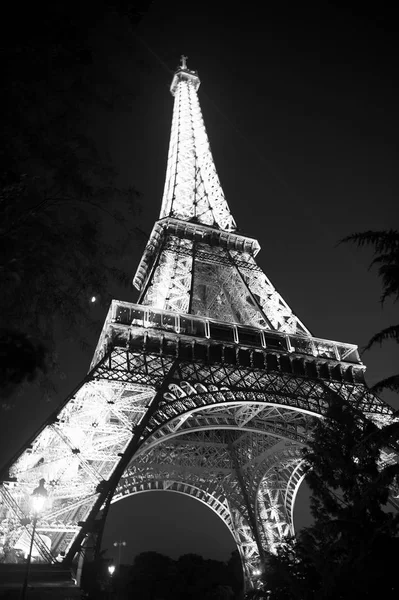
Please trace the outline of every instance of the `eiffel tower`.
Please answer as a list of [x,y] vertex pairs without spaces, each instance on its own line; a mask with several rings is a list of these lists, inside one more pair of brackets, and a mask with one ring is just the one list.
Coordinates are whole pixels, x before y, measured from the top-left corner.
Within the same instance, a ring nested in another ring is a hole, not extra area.
[[71,565],[91,538],[98,537],[110,504],[136,493],[152,490],[180,492],[203,502],[219,516],[234,537],[241,557],[247,589],[255,585],[265,550],[273,550],[284,535],[295,533],[293,515],[297,491],[304,477],[301,452],[315,418],[323,416],[330,404],[343,397],[374,419],[384,421],[393,413],[391,408],[368,390],[364,378],[364,368],[355,345],[316,338],[296,316],[256,263],[259,242],[239,233],[223,193],[213,161],[197,95],[200,82],[197,72],[188,68],[184,56],[171,84],[174,108],[165,186],[159,220],[155,224],[133,280],[140,293],[138,304],[114,300],[111,305],[87,376],[9,465],[0,489],[0,546],[24,551],[33,532],[29,519],[29,497],[43,477],[50,500],[37,525],[33,549],[40,561]]

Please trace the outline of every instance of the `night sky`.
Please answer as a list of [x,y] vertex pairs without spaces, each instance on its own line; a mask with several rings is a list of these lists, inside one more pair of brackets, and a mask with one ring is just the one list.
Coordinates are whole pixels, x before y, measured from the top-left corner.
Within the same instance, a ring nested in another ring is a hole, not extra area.
[[[168,88],[182,52],[188,56],[188,68],[198,70],[201,81],[199,96],[215,162],[228,203],[242,233],[258,239],[262,248],[257,261],[297,315],[315,336],[364,345],[374,333],[397,321],[397,309],[389,302],[380,307],[380,284],[374,271],[367,271],[372,252],[337,243],[342,237],[357,231],[398,228],[398,136],[397,31],[394,16],[380,2],[371,15],[362,3],[338,9],[325,1],[305,6],[282,3],[280,9],[263,2],[261,11],[255,3],[241,3],[237,9],[230,3],[154,2],[136,30],[130,49],[121,50],[119,40],[104,47],[101,42],[109,23],[92,32],[98,65],[110,69],[133,94],[131,111],[108,114],[94,113],[90,125],[101,151],[110,155],[118,171],[120,185],[134,185],[141,193],[137,225],[148,233],[159,213],[166,166],[173,102]],[[175,557],[184,552],[197,552],[211,558],[226,560],[235,545],[219,519],[199,503],[175,494],[145,493],[115,504],[110,512],[103,546],[110,549],[114,540],[126,539],[125,562],[142,550],[157,550]],[[65,366],[53,401],[48,404],[34,397],[23,413],[9,410],[1,429],[15,432],[13,443],[3,451],[4,461],[87,372],[91,355],[60,342],[60,355]],[[370,384],[397,371],[398,348],[390,344],[363,355],[368,368],[367,379]],[[146,239],[132,240],[131,255],[123,259],[133,278]],[[119,300],[135,301],[138,295],[133,288],[114,291]],[[298,523],[306,521],[306,509],[299,509]],[[90,337],[94,349],[99,330]],[[385,397],[398,408],[399,399]]]

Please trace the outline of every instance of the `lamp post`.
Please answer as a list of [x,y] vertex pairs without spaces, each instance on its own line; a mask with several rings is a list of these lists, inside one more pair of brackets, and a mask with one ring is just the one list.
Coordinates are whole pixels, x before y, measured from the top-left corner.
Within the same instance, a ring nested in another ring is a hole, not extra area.
[[113,584],[113,575],[115,571],[116,568],[114,564],[109,564],[108,567],[108,572],[110,577],[108,582],[107,583],[107,588],[108,592],[107,597],[112,598],[113,598],[114,585]]
[[120,572],[121,557],[122,547],[127,546],[126,541],[120,540],[113,543],[114,547],[118,547],[118,569]]
[[48,493],[44,486],[45,480],[41,479],[37,488],[35,488],[30,498],[31,510],[33,517],[32,521],[33,527],[29,550],[25,575],[21,596],[21,600],[25,600],[27,597],[28,581],[29,577],[32,554],[37,522],[39,514],[43,511],[46,501]]

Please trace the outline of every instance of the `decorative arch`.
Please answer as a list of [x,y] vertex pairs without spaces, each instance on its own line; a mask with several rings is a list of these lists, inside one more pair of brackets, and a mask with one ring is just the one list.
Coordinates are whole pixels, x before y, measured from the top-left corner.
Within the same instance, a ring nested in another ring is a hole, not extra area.
[[245,589],[253,587],[255,580],[254,574],[259,562],[259,555],[257,551],[256,543],[249,525],[236,509],[230,505],[226,498],[222,498],[188,481],[168,479],[148,479],[140,482],[131,476],[124,479],[117,487],[112,500],[113,504],[125,498],[141,493],[164,491],[177,493],[188,496],[202,503],[212,510],[221,520],[227,528],[235,541],[241,560],[243,571]]
[[229,530],[234,538],[233,525],[229,508],[226,500],[222,500],[203,489],[191,483],[177,480],[158,479],[154,479],[141,482],[136,481],[134,477],[131,476],[123,480],[117,488],[113,496],[111,504],[133,495],[140,493],[162,491],[174,492],[189,496],[201,502],[211,509],[223,522]]
[[[162,395],[164,399],[159,406],[159,413],[148,425],[143,433],[137,455],[165,438],[172,437],[196,428],[201,429],[217,428],[234,429],[252,428],[264,432],[266,424],[268,435],[297,441],[302,444],[306,439],[308,426],[313,419],[322,415],[321,410],[314,410],[296,405],[287,405],[265,392],[239,391],[232,390],[224,386],[209,385],[207,389],[202,383],[193,385],[184,381],[179,384],[175,383],[168,386],[169,390]],[[206,415],[206,419],[201,419],[202,415]]]

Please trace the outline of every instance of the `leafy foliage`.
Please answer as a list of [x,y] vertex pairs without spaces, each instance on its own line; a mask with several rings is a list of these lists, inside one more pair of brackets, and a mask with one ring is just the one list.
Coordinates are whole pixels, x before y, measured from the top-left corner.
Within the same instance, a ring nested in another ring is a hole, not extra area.
[[[233,553],[231,558],[227,564],[219,561],[205,559],[195,554],[188,554],[181,556],[176,560],[151,550],[137,555],[132,566],[123,565],[114,574],[112,584],[113,589],[118,598],[139,598],[143,600],[197,600],[231,600],[241,597],[242,583],[242,570],[237,551]],[[106,581],[105,574],[106,568],[103,564],[95,576],[94,564],[85,566],[86,573],[83,588],[89,593],[89,597],[98,600],[101,596],[100,585],[94,583],[95,578],[100,582]],[[234,568],[238,564],[240,568],[238,578]]]
[[[97,73],[91,33],[96,25],[115,15],[119,16],[119,23],[132,29],[149,3],[105,0],[78,3],[62,0],[56,3],[46,2],[28,6],[21,21],[19,9],[7,11],[7,34],[2,37],[2,63],[7,66],[2,79],[2,110],[0,118],[0,158],[3,170],[0,175],[0,280],[2,291],[0,299],[0,346],[3,350],[13,336],[20,341],[12,350],[14,363],[20,358],[20,374],[3,367],[0,383],[3,395],[11,394],[17,384],[44,369],[43,349],[46,353],[49,374],[57,364],[56,339],[67,336],[84,345],[86,328],[96,324],[88,301],[93,294],[105,305],[109,304],[108,285],[111,279],[125,284],[128,278],[118,264],[129,242],[139,231],[135,225],[137,192],[133,189],[120,190],[116,185],[116,173],[106,157],[99,155],[88,126],[90,114],[97,110],[113,110],[118,95],[118,109],[121,105],[120,98],[129,98],[120,85],[116,88],[112,73]],[[23,376],[26,355],[36,349],[38,353]]]
[[45,371],[45,350],[42,344],[35,344],[27,335],[8,329],[0,330],[0,387],[2,390],[3,399],[8,396],[16,386],[27,380],[32,380],[35,376],[38,370]]
[[[371,246],[374,251],[374,257],[369,268],[377,267],[382,283],[382,287],[381,302],[384,303],[387,298],[392,298],[394,302],[399,301],[399,231],[395,230],[390,230],[386,231],[369,231],[353,234],[344,238],[341,242],[352,242],[356,244],[360,247]],[[364,349],[366,351],[377,344],[381,345],[385,340],[394,340],[399,344],[399,324],[395,324],[379,332],[372,337]],[[399,392],[399,374],[387,378],[378,382],[373,388],[374,391],[379,393],[385,390],[389,390]]]
[[183,555],[176,561],[155,552],[145,552],[136,557],[131,570],[131,586],[132,596],[136,596],[146,600],[155,600],[160,597],[166,600],[178,600],[188,598],[195,600],[220,600],[232,598],[233,594],[231,588],[229,593],[223,587],[229,585],[229,573],[226,565],[218,561],[203,559],[200,555],[191,554]]
[[378,266],[378,273],[382,280],[383,289],[381,299],[382,303],[389,297],[393,297],[394,301],[399,300],[399,231],[395,230],[389,230],[387,231],[367,231],[350,235],[344,238],[341,242],[351,242],[356,243],[359,247],[370,246],[374,249],[374,257],[369,267]]
[[292,599],[311,600],[332,598],[345,600],[355,598],[396,597],[399,590],[395,569],[396,558],[399,547],[399,513],[387,511],[388,502],[393,488],[397,489],[399,478],[399,466],[391,451],[397,451],[399,438],[399,423],[394,422],[381,428],[365,418],[360,411],[345,403],[335,403],[330,409],[326,419],[321,420],[315,425],[313,438],[304,454],[308,467],[307,480],[312,491],[311,508],[314,519],[314,525],[300,532],[296,539],[289,539],[281,547],[276,556],[269,555],[265,571],[265,586],[271,600]]

